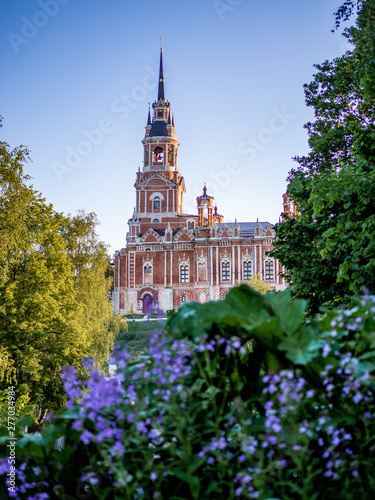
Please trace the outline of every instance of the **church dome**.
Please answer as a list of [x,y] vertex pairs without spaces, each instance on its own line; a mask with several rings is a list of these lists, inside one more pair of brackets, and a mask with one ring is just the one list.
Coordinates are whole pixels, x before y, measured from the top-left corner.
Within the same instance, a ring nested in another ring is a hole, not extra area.
[[161,120],[156,120],[152,122],[151,128],[149,133],[149,137],[161,136],[165,137],[168,136],[167,124],[165,121]]

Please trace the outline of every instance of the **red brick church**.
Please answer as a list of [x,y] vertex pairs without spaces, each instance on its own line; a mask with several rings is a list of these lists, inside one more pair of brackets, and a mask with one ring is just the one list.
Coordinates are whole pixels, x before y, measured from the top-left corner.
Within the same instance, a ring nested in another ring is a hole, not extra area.
[[162,50],[161,50],[157,101],[152,104],[152,117],[149,109],[145,136],[142,141],[144,148],[144,158],[142,171],[138,170],[135,183],[136,199],[134,211],[128,222],[129,228],[126,239],[126,247],[115,253],[115,266],[113,302],[114,313],[148,313],[157,307],[165,311],[173,309],[188,301],[204,302],[222,298],[237,281],[249,280],[256,273],[276,290],[285,289],[284,280],[279,276],[282,264],[265,254],[272,248],[272,241],[275,235],[273,225],[268,222],[223,222],[223,216],[219,215],[213,198],[204,185],[202,195],[197,198],[197,214],[186,214],[183,209],[183,199],[186,191],[184,179],[178,168],[178,142],[170,103],[165,97]]

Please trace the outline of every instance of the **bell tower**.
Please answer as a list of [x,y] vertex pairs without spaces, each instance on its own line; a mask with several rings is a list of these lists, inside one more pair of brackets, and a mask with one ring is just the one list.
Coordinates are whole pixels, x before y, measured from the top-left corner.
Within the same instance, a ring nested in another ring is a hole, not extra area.
[[142,141],[143,147],[143,167],[138,170],[135,183],[136,193],[136,205],[133,217],[129,222],[136,220],[143,226],[136,230],[141,234],[156,222],[157,228],[166,229],[169,218],[179,216],[183,213],[183,198],[186,191],[183,177],[179,173],[177,160],[179,143],[176,134],[173,115],[170,102],[165,98],[165,86],[163,62],[163,47],[160,51],[159,76],[157,100],[149,107],[145,135]]
[[161,47],[160,57],[158,93],[157,100],[152,105],[152,119],[151,116],[151,110],[149,109],[145,136],[142,142],[144,147],[144,158],[143,173],[154,172],[161,172],[171,179],[173,178],[173,173],[178,171],[177,162],[177,152],[179,144],[174,125],[174,117],[172,114],[170,102],[165,99],[165,87],[163,65],[163,50]]

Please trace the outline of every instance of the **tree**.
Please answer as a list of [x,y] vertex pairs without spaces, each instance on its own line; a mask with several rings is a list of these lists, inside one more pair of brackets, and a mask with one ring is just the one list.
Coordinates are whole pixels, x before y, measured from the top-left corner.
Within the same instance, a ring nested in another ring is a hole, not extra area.
[[8,351],[4,347],[0,345],[0,383],[4,380],[9,384],[14,381],[15,374],[15,370],[13,361],[10,357]]
[[83,211],[79,211],[76,215],[71,217],[64,231],[64,239],[67,243],[67,251],[73,266],[74,281],[77,292],[77,299],[83,306],[83,323],[91,340],[90,352],[100,368],[108,359],[109,353],[113,344],[114,334],[109,328],[109,324],[112,318],[112,303],[108,300],[113,281],[113,274],[109,273],[108,268],[112,269],[109,263],[109,258],[106,245],[100,241],[96,232],[96,227],[99,223],[95,213],[87,214]]
[[[24,222],[27,211],[27,204],[28,190],[26,186],[29,176],[25,175],[23,171],[23,164],[29,160],[29,152],[23,145],[11,150],[7,143],[0,141],[0,232],[1,236],[0,241],[0,284],[5,278],[8,268],[7,254],[20,242],[25,235],[25,226]],[[0,115],[0,130],[2,127],[2,118]]]
[[288,195],[299,208],[299,215],[285,218],[276,228],[276,242],[272,255],[280,260],[287,270],[285,276],[294,295],[307,299],[311,313],[317,313],[321,305],[336,305],[350,302],[364,287],[375,292],[375,246],[374,242],[375,222],[375,173],[374,169],[375,153],[375,0],[353,1],[347,0],[336,14],[337,23],[346,19],[357,5],[358,15],[355,25],[344,31],[344,36],[353,44],[353,49],[340,57],[316,66],[317,71],[312,82],[305,86],[306,103],[315,109],[315,122],[305,124],[309,137],[310,151],[308,155],[294,158],[300,165],[289,173]]
[[238,286],[242,284],[246,284],[247,285],[255,291],[264,294],[269,291],[273,290],[272,286],[268,283],[260,278],[260,273],[256,273],[252,278],[246,281],[238,283]]
[[[17,396],[29,394],[31,403],[35,405],[39,424],[43,421],[48,411],[56,412],[65,404],[65,398],[61,378],[61,367],[70,365],[74,366],[82,377],[85,373],[80,362],[87,356],[92,356],[100,368],[108,358],[114,335],[107,327],[112,314],[107,294],[112,280],[105,278],[108,261],[105,245],[99,240],[95,232],[97,221],[95,215],[81,212],[76,216],[66,216],[55,211],[33,187],[28,184],[28,177],[23,174],[23,164],[27,159],[26,150],[21,147],[13,150],[5,143],[1,142],[0,171],[1,202],[0,207],[0,344],[8,362],[9,368],[14,370]],[[0,389],[7,387],[4,379]]]

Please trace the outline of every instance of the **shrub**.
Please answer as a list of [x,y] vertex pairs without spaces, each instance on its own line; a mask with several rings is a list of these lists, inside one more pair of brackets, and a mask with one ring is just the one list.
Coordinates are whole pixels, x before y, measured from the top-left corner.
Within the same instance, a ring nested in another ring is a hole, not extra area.
[[[25,435],[18,438],[16,487],[13,496],[18,498],[109,499],[224,499],[241,498],[336,499],[369,498],[375,493],[374,464],[374,382],[375,298],[363,297],[356,307],[350,310],[326,311],[322,319],[305,321],[305,301],[292,300],[288,291],[261,295],[243,285],[231,290],[224,300],[205,304],[188,303],[169,316],[166,334],[157,329],[152,335],[148,354],[135,361],[121,348],[112,353],[120,370],[110,380],[86,362],[85,369],[91,373],[85,382],[79,381],[73,368],[64,369],[63,378],[69,399],[67,408],[40,434]],[[4,479],[1,493],[6,491],[5,480],[9,467],[5,459],[0,466]],[[65,445],[57,450],[54,445],[59,436],[65,436]],[[7,443],[4,430],[0,443]]]

